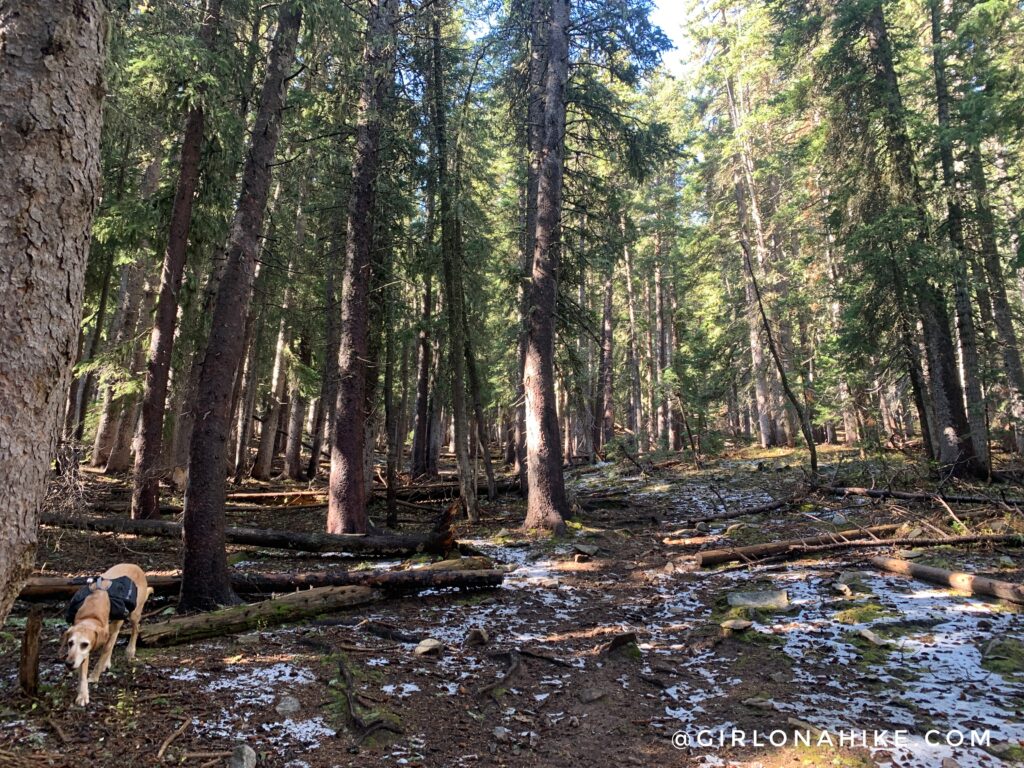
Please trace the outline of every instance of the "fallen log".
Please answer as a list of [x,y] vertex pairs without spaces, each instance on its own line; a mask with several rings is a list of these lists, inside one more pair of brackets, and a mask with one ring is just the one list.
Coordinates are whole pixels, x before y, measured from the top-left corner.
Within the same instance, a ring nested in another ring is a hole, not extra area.
[[165,646],[182,644],[206,638],[241,632],[260,626],[275,625],[334,611],[368,604],[380,599],[380,593],[368,587],[360,586],[342,586],[317,588],[292,593],[256,603],[229,607],[206,613],[178,617],[159,622],[141,625],[138,641],[145,646]]
[[[301,504],[310,504],[312,500],[327,502],[327,490],[303,490],[287,491],[283,490],[240,492],[229,493],[227,497],[228,501],[287,506],[293,506]],[[436,499],[449,499],[458,497],[460,488],[458,482],[433,482],[396,487],[395,492],[396,498],[405,501]],[[497,491],[506,492],[518,489],[518,480],[502,480],[497,483]],[[381,498],[385,495],[386,489],[378,485],[374,489],[374,495]],[[479,493],[487,492],[487,482],[479,482],[477,488]]]
[[797,503],[802,500],[803,496],[794,496],[788,498],[767,503],[751,507],[728,511],[717,515],[700,518],[686,519],[685,523],[708,523],[752,515],[763,514],[785,508]]
[[1024,586],[962,572],[956,572],[897,559],[880,557],[874,557],[870,562],[879,569],[893,573],[904,575],[930,583],[949,587],[972,594],[994,597],[1024,605]]
[[[443,554],[455,547],[454,532],[450,525],[441,530],[425,534],[344,534],[310,533],[240,527],[225,528],[226,541],[235,544],[308,552],[342,552],[367,556],[405,555],[420,553]],[[135,520],[117,517],[69,517],[53,514],[42,514],[40,520],[41,524],[69,529],[172,538],[181,538],[183,525],[174,522],[154,520]]]
[[[376,588],[386,593],[414,592],[429,589],[484,589],[500,587],[504,577],[503,570],[458,568],[458,561],[447,561],[453,564],[453,569],[445,570],[420,569],[395,571],[368,571],[332,570],[303,573],[233,573],[230,578],[233,589],[240,594],[266,594],[313,587],[340,586],[363,586]],[[58,577],[36,576],[29,579],[19,595],[19,599],[27,601],[61,600],[69,598],[85,584],[89,577]],[[181,579],[179,574],[147,574],[148,585],[158,594],[173,594],[179,592]]]
[[892,498],[909,501],[920,502],[935,502],[939,500],[949,503],[976,504],[1003,504],[1011,506],[1024,506],[1024,499],[962,495],[954,494],[919,492],[911,492],[859,487],[829,486],[824,486],[819,489],[834,496],[864,496],[874,498]]
[[740,561],[750,561],[787,554],[795,548],[811,546],[833,544],[839,542],[870,538],[891,533],[901,527],[896,524],[889,524],[860,529],[856,529],[804,538],[737,547],[709,550],[695,554],[697,567],[709,567],[725,563]]

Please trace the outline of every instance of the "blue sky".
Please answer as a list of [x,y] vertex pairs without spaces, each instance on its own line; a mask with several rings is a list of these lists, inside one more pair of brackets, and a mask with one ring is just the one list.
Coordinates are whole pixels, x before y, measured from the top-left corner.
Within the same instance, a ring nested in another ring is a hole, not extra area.
[[671,73],[678,74],[682,71],[681,63],[682,53],[679,49],[683,41],[682,27],[685,16],[686,0],[655,0],[655,8],[651,15],[651,20],[660,27],[676,46],[676,50],[666,52],[664,56],[665,64]]

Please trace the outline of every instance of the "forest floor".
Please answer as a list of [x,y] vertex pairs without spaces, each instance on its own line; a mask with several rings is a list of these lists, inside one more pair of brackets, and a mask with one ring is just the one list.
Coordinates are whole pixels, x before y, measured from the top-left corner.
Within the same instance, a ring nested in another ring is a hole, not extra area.
[[[333,618],[162,649],[141,649],[133,666],[116,650],[111,671],[92,687],[89,709],[73,706],[74,683],[57,656],[64,604],[46,604],[41,697],[31,702],[16,693],[19,645],[28,605],[19,602],[0,635],[0,764],[93,766],[224,765],[226,754],[243,742],[259,753],[259,766],[783,766],[893,766],[929,768],[1009,765],[1024,758],[1024,621],[1016,608],[876,571],[866,562],[885,548],[844,550],[786,562],[697,569],[693,553],[722,545],[757,543],[886,522],[903,522],[909,532],[932,525],[951,530],[941,508],[810,494],[788,510],[694,526],[691,521],[805,492],[805,477],[788,451],[743,451],[704,465],[664,462],[641,475],[635,466],[606,464],[571,471],[570,486],[583,508],[566,538],[532,539],[522,533],[523,502],[512,495],[486,504],[483,524],[460,527],[458,539],[508,568],[503,588],[485,592],[436,591],[390,600]],[[120,561],[135,561],[151,572],[172,572],[178,565],[177,541],[43,528],[37,566],[42,575],[91,574]],[[821,471],[848,484],[920,488],[930,484],[925,468],[900,456],[862,460],[855,452],[826,452]],[[1020,549],[944,546],[910,552],[916,561],[1016,582],[1024,580]],[[355,562],[332,555],[300,555],[232,546],[229,553],[236,569],[262,572],[343,567],[395,568],[399,560]],[[325,511],[254,507],[229,513],[232,524],[322,531]],[[446,644],[441,658],[413,656],[413,645],[380,639],[353,625],[367,617]],[[385,718],[398,733],[379,730],[364,738],[350,721],[339,682],[339,662],[351,671],[363,716]],[[730,593],[785,589],[788,604],[777,609],[729,608]],[[1024,521],[992,504],[991,516],[970,518],[971,532],[1024,530]],[[124,498],[123,481],[84,473],[87,498]],[[725,632],[719,625],[732,617],[754,622],[747,631]],[[631,631],[637,641],[606,653],[604,643]],[[471,647],[464,642],[473,628],[486,629],[489,643]],[[173,601],[154,598],[147,613],[172,612]],[[706,743],[674,746],[677,731]],[[988,745],[970,746],[972,730],[982,742],[989,731]],[[181,729],[159,760],[161,745]],[[801,730],[814,744],[795,743]]]

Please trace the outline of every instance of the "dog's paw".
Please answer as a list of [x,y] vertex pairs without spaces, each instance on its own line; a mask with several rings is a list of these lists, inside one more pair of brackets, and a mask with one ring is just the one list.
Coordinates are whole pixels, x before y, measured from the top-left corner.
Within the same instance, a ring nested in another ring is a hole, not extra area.
[[87,692],[85,693],[79,693],[75,701],[76,705],[83,707],[87,706],[89,703],[89,697]]

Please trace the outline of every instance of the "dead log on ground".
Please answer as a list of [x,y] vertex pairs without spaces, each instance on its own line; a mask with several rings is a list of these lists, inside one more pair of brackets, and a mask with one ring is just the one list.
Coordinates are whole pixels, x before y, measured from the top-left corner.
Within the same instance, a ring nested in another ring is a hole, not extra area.
[[801,496],[794,496],[789,498],[775,501],[751,507],[729,511],[717,515],[690,519],[685,520],[686,523],[708,523],[752,515],[763,514],[785,508],[800,502],[805,497]]
[[[452,549],[455,544],[453,531],[450,526],[442,530],[424,534],[335,534],[296,532],[268,529],[228,527],[225,531],[227,541],[234,544],[308,552],[342,552],[365,556],[409,555],[419,553],[442,554]],[[175,522],[118,518],[67,517],[53,514],[42,514],[40,520],[41,524],[72,529],[181,539],[182,525]]]
[[907,576],[930,583],[949,587],[972,594],[994,597],[1024,605],[1024,586],[962,572],[956,572],[934,567],[916,564],[908,561],[881,557],[874,557],[870,562],[880,569],[890,572]]
[[256,603],[229,607],[210,612],[173,618],[165,621],[142,625],[138,641],[145,646],[166,646],[182,644],[206,638],[241,632],[260,626],[276,625],[342,609],[369,604],[380,598],[380,593],[368,587],[358,586],[316,588],[289,594]]
[[[395,571],[370,571],[332,570],[303,573],[235,573],[230,576],[233,590],[241,594],[269,594],[313,587],[342,586],[364,586],[376,588],[386,593],[414,592],[429,589],[487,589],[499,587],[504,579],[504,570],[457,568],[458,561],[447,561],[453,564],[453,569],[445,570],[420,569]],[[30,601],[59,600],[69,598],[84,585],[89,577],[58,577],[36,576],[29,579],[19,595],[19,599]],[[174,594],[179,591],[181,580],[178,574],[147,574],[148,585],[158,594]]]
[[934,502],[941,500],[950,503],[973,504],[1001,504],[1020,507],[1024,506],[1024,499],[1005,498],[938,493],[895,491],[891,490],[859,487],[825,486],[819,489],[834,496],[864,496],[874,498],[893,498],[907,501],[920,502]]
[[752,561],[768,557],[774,557],[787,554],[796,548],[809,546],[833,544],[849,540],[868,539],[893,532],[899,528],[899,524],[889,524],[860,529],[855,529],[810,537],[746,546],[709,550],[695,554],[696,563],[700,567],[709,567],[725,563],[741,561]]

